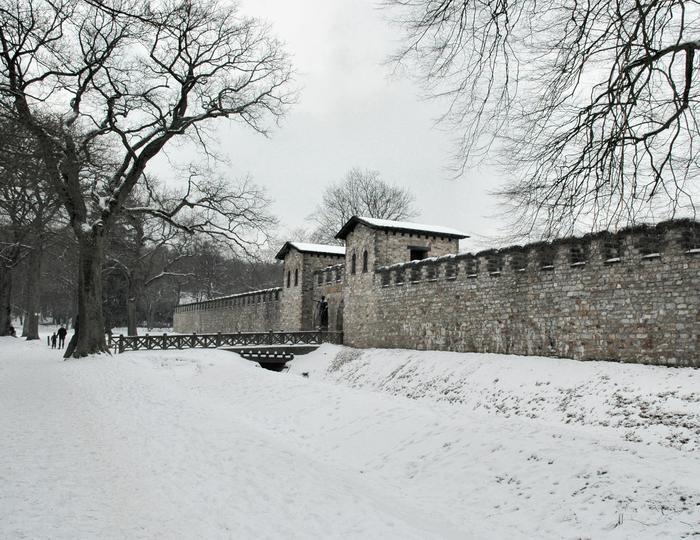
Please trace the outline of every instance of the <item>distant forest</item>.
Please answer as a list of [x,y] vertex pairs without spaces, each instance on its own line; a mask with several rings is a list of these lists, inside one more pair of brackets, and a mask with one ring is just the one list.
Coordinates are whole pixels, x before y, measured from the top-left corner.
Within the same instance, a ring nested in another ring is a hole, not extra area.
[[[134,286],[129,283],[134,277],[129,265],[136,259],[128,253],[123,242],[112,239],[109,246],[104,274],[104,310],[108,317],[106,327],[127,327],[129,306],[133,306],[136,326],[150,328],[171,327],[174,307],[179,303],[209,299],[219,296],[280,285],[282,278],[281,264],[259,261],[250,261],[223,254],[218,247],[210,243],[202,242],[184,252],[169,246],[161,246],[143,257],[142,275],[138,277],[140,291],[134,298]],[[43,255],[41,277],[39,281],[40,295],[40,311],[44,322],[55,324],[71,324],[77,312],[77,251],[73,245],[75,241],[71,230],[53,232]],[[22,322],[26,313],[25,299],[28,295],[30,259],[26,257],[16,268],[12,297],[13,311]]]

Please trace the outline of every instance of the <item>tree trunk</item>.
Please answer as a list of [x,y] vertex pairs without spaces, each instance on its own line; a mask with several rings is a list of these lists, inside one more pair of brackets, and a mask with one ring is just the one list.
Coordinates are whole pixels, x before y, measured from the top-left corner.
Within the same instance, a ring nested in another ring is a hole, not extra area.
[[72,356],[76,358],[100,352],[109,352],[106,344],[104,322],[102,307],[103,302],[102,293],[102,269],[105,251],[105,238],[102,230],[95,232],[87,233],[82,232],[78,234],[79,254],[78,307],[78,318],[75,336],[72,340],[75,344],[74,348],[69,347],[66,351],[65,358]]
[[147,326],[149,330],[153,329],[154,325],[154,309],[155,303],[150,301],[147,307]]
[[129,276],[128,280],[127,303],[127,334],[130,336],[137,336],[137,329],[138,305],[137,279],[133,276]]
[[10,335],[10,328],[12,323],[11,314],[12,277],[12,269],[5,267],[0,267],[0,336],[6,336]]
[[34,340],[39,339],[39,315],[40,293],[41,267],[43,248],[39,239],[29,256],[25,296],[25,304],[26,314],[24,319],[22,336],[29,340]]

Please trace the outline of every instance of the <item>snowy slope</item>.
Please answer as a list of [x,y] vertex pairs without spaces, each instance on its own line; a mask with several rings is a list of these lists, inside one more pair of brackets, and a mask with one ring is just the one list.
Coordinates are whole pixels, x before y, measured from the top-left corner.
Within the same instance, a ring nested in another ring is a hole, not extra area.
[[449,352],[375,349],[362,350],[326,345],[311,355],[299,357],[290,365],[290,373],[308,372],[313,377],[358,388],[366,388],[411,398],[451,403],[470,410],[483,411],[505,417],[517,416],[549,422],[613,428],[600,431],[632,441],[651,442],[688,451],[700,451],[700,370],[604,362],[585,362],[553,358],[492,354],[469,354]]
[[[544,407],[536,418],[474,406],[468,388],[452,392],[463,399],[441,398],[408,376],[394,387],[368,384],[377,362],[406,363],[411,351],[370,352],[358,358],[351,350],[326,346],[297,363],[288,374],[267,372],[231,353],[216,351],[139,352],[63,362],[42,344],[0,337],[0,538],[627,538],[678,537],[700,531],[700,460],[695,453],[664,444],[663,435],[648,444],[625,439],[617,428],[563,421]],[[490,376],[482,358],[474,361],[473,372],[518,387],[509,377],[521,373],[497,367]],[[684,386],[690,370],[667,370],[674,373],[657,387]],[[369,367],[348,372],[352,363],[367,361]],[[430,372],[447,368],[440,358]],[[538,359],[520,358],[521,363],[537,365]],[[612,374],[600,387],[619,381]],[[686,410],[698,414],[697,401]],[[458,355],[467,365],[472,355]],[[295,376],[304,367],[309,377]]]

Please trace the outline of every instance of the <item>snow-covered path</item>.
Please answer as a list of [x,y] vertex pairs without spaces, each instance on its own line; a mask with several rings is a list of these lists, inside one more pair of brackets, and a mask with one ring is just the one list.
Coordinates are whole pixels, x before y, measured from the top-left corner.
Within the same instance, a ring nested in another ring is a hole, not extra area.
[[623,440],[610,430],[516,417],[507,418],[432,400],[414,400],[294,375],[268,372],[229,353],[216,351],[145,352],[64,362],[41,344],[1,338],[0,353],[0,538],[577,538],[675,537],[700,531],[700,459],[692,452]]

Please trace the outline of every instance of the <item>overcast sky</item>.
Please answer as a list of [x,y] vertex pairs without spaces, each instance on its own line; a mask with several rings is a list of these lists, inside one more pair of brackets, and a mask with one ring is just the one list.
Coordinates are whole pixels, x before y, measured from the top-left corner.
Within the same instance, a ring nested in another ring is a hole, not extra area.
[[[497,177],[488,170],[471,170],[458,180],[452,179],[448,166],[451,158],[452,142],[451,135],[433,124],[441,110],[438,104],[420,99],[420,88],[406,77],[396,77],[385,61],[397,45],[398,29],[390,25],[374,0],[240,0],[241,12],[267,20],[292,57],[301,91],[300,99],[270,138],[266,138],[237,123],[220,122],[217,131],[222,152],[230,159],[229,173],[234,176],[250,174],[255,182],[265,187],[274,201],[273,211],[279,219],[281,233],[309,224],[305,220],[315,207],[325,186],[340,179],[352,167],[380,170],[384,180],[409,188],[416,195],[416,205],[422,214],[413,221],[455,227],[474,237],[496,233],[503,220],[493,218],[497,211],[494,199],[487,192],[497,186]],[[462,247],[477,246],[473,240]]]

